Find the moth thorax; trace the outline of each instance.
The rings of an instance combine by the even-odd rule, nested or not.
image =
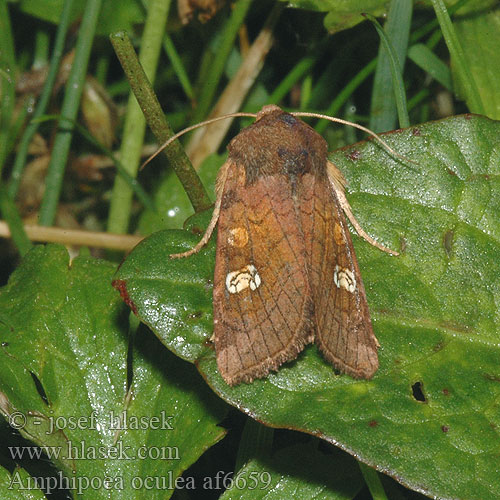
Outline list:
[[[325,172],[327,157],[327,145],[323,138],[312,129],[290,115],[285,115],[297,122],[294,126],[280,120],[275,120],[273,128],[269,125],[259,128],[250,127],[241,132],[229,145],[230,159],[245,168],[246,178],[246,184],[252,184],[261,176],[284,174],[294,178],[309,172],[314,173]],[[258,124],[267,119],[265,116]]]

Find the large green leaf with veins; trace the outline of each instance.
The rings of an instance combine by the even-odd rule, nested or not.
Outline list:
[[[204,451],[224,436],[225,432],[218,424],[225,414],[226,405],[207,390],[198,373],[163,347],[154,336],[139,330],[131,343],[126,329],[129,312],[110,283],[116,266],[104,261],[82,256],[71,261],[65,248],[56,245],[36,246],[24,259],[0,294],[0,414],[27,439],[45,450],[47,457],[72,481],[69,486],[74,497],[93,500],[150,498],[165,500],[175,491],[168,478],[173,481],[195,462]],[[13,453],[22,452],[25,459],[35,448],[28,444],[7,450],[7,458],[17,461],[22,457]],[[13,479],[0,474],[0,498],[10,498],[3,494],[3,485],[12,483]],[[31,478],[25,473],[14,485],[27,485]]]
[[[380,342],[380,368],[370,382],[336,374],[314,346],[308,346],[300,356],[264,379],[230,388],[218,374],[212,342],[212,287],[215,247],[214,238],[201,252],[187,259],[170,260],[168,254],[191,248],[199,239],[208,221],[209,213],[192,220],[187,231],[166,231],[155,234],[137,246],[115,275],[116,285],[142,321],[149,325],[165,345],[187,361],[195,362],[209,385],[226,401],[267,425],[300,430],[324,438],[415,490],[443,498],[496,499],[500,490],[500,398],[500,124],[480,116],[464,115],[385,134],[383,139],[412,162],[406,163],[391,156],[377,144],[369,141],[335,152],[331,157],[348,179],[348,198],[362,227],[382,243],[400,252],[398,258],[385,254],[354,235],[354,240],[376,334]]]

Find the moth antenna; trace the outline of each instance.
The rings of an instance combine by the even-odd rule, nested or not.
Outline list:
[[[222,167],[217,177],[216,184],[216,200],[211,220],[202,238],[195,247],[185,252],[176,254],[171,254],[170,258],[174,259],[187,257],[200,251],[203,246],[207,244],[217,223],[220,214],[223,190],[227,177],[228,169],[229,171],[230,161],[226,161]]]
[[[417,163],[413,161],[398,153],[385,142],[378,134],[371,130],[363,126],[353,122],[339,118],[317,113],[305,112],[292,112],[289,113],[295,116],[312,117],[320,119],[325,119],[333,122],[342,124],[354,127],[365,132],[369,134],[384,147],[385,150],[389,152],[392,156],[396,157],[406,162],[417,164]]]
[[[339,171],[333,163],[327,161],[327,174],[333,188],[337,196],[342,209],[359,235],[369,243],[379,249],[394,256],[398,256],[400,254],[380,244],[366,233],[354,216],[349,203],[345,195],[342,174],[339,178]]]
[[[328,161],[328,176],[344,212],[360,236],[374,246],[387,253],[398,256],[399,253],[387,248],[376,241],[363,230],[353,214],[350,206],[345,196],[344,188],[346,182],[339,170],[332,163]],[[215,228],[220,214],[223,188],[226,180],[229,164],[228,160],[221,169],[217,178],[216,187],[216,200],[211,220],[202,238],[195,247],[183,253],[171,254],[169,258],[184,258],[199,252],[208,242]],[[312,117],[320,119],[326,119],[333,122],[351,126],[367,133],[374,137],[390,154],[407,162],[416,163],[398,153],[373,131],[359,124],[339,118],[312,112],[293,112],[289,113],[295,116]],[[155,153],[148,158],[141,166],[140,171],[160,153],[174,141],[186,133],[196,129],[227,118],[244,117],[257,118],[257,113],[235,112],[210,119],[188,127],[175,134],[162,144]]]
[[[224,119],[238,117],[250,117],[254,118],[258,115],[255,113],[235,112],[237,113],[232,113],[213,118],[188,127],[182,130],[171,137],[161,145],[155,153],[154,153],[141,165],[140,170],[141,170],[174,141],[186,133],[196,129]]]

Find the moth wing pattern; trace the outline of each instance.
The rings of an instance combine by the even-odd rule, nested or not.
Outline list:
[[[309,200],[309,210],[303,214],[303,223],[305,238],[309,245],[311,286],[315,310],[316,337],[315,341],[325,358],[342,372],[357,378],[371,378],[378,368],[378,342],[373,332],[365,291],[347,223],[339,201],[330,183],[311,178],[304,179],[302,199]]]
[[[314,339],[314,326],[312,296],[307,270],[307,259],[301,227],[292,197],[290,182],[286,175],[278,174],[270,175],[246,184],[244,167],[230,159],[222,194],[221,209],[218,223],[217,250],[214,278],[214,338],[219,372],[227,383],[234,385],[263,377],[287,361],[295,358],[305,345]]]

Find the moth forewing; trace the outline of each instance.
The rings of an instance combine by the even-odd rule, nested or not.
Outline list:
[[[309,249],[308,260],[315,313],[315,322],[316,330],[315,341],[327,360],[341,371],[357,378],[371,378],[378,366],[377,348],[378,343],[373,332],[365,294],[354,250],[345,218],[335,191],[332,187],[325,172],[325,175],[316,175],[311,179],[305,176],[301,188],[301,197],[303,204],[302,228],[306,245]]]
[[[216,261],[214,277],[214,339],[219,371],[226,382],[232,385],[253,380],[267,375],[270,370],[276,370],[282,363],[295,358],[305,345],[313,340],[312,305],[303,240],[299,227],[296,223],[290,185],[286,177],[280,174],[257,177],[250,185],[246,181],[245,166],[232,159],[224,187],[218,227]]]

